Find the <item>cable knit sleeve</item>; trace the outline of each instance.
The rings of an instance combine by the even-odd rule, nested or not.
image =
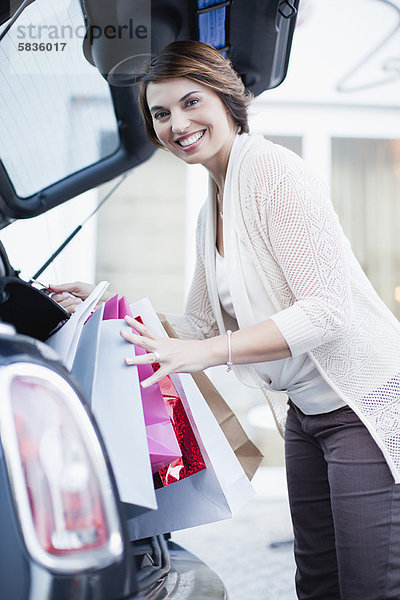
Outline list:
[[[212,337],[218,335],[219,331],[209,297],[207,286],[204,260],[205,250],[205,228],[206,206],[204,205],[200,211],[197,225],[196,238],[196,261],[194,274],[188,296],[185,305],[184,315],[178,315],[168,314],[165,315],[179,336],[184,339],[202,339]]]
[[[263,236],[265,243],[272,255],[274,268],[270,270],[274,288],[280,296],[280,306],[287,306],[272,317],[287,342],[294,357],[346,334],[351,318],[350,267],[348,259],[347,241],[343,233],[324,185],[307,168],[303,161],[281,148],[273,158],[255,161],[253,165],[252,182],[247,188],[253,187],[253,212],[255,197],[258,210],[259,237]]]

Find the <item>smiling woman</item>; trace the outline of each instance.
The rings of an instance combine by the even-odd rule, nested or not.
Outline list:
[[[141,384],[146,387],[174,372],[191,372],[226,363],[242,381],[275,391],[285,391],[291,400],[275,406],[277,420],[285,430],[286,466],[295,540],[298,599],[393,600],[400,598],[400,557],[396,550],[400,539],[400,479],[400,325],[373,289],[356,259],[340,225],[323,182],[297,155],[261,136],[247,133],[248,95],[230,63],[209,46],[196,42],[173,42],[152,60],[140,85],[140,103],[149,139],[186,163],[200,163],[209,173],[209,196],[199,215],[197,231],[197,264],[183,315],[166,315],[181,339],[162,338],[135,321],[127,321],[141,336],[124,329],[120,334],[129,342],[145,348],[146,353],[126,359],[127,365],[159,363],[160,368]]]
[[[252,98],[251,93],[245,89],[242,81],[233,68],[230,62],[223,58],[217,50],[205,44],[195,44],[184,41],[170,44],[152,60],[149,66],[150,72],[144,75],[141,80],[139,92],[139,103],[149,139],[157,146],[163,147],[153,127],[153,118],[147,100],[147,89],[149,81],[154,82],[164,82],[172,79],[185,78],[210,90],[218,95],[232,119],[237,126],[240,133],[249,131],[247,116],[247,110]],[[197,90],[199,86],[195,86],[192,90]]]
[[[219,215],[223,215],[223,197],[226,171],[232,146],[236,136],[249,132],[247,110],[253,95],[246,89],[242,81],[230,62],[211,46],[206,44],[187,41],[179,41],[170,44],[150,61],[146,72],[140,82],[138,99],[148,138],[157,146],[167,150],[188,164],[201,164],[208,170],[216,186],[215,195]],[[222,221],[217,224],[217,248],[223,256],[223,234]]]
[[[154,83],[150,82],[147,88],[147,100],[152,118],[152,124],[155,135],[163,147],[189,164],[198,163],[202,164],[215,174],[216,181],[218,172],[226,168],[231,145],[236,134],[237,126],[217,93],[203,85],[183,77]]]

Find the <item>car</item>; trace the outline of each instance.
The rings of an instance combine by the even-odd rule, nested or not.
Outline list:
[[[0,594],[2,598],[50,600],[95,599],[171,598],[203,600],[226,597],[223,584],[216,575],[195,557],[162,535],[131,542],[126,531],[126,518],[100,432],[85,400],[68,372],[48,346],[38,340],[17,333],[11,324],[0,323],[0,385],[2,392],[0,407],[1,456],[0,461],[0,513],[2,521],[2,534],[0,544]]]
[[[29,219],[98,186],[146,161],[154,151],[139,125],[138,111],[132,101],[145,59],[174,39],[198,39],[212,44],[231,57],[247,85],[255,94],[280,84],[286,73],[298,1],[265,0],[206,1],[158,0],[140,3],[133,14],[128,0],[72,0],[68,6],[53,6],[49,0],[19,0],[1,5],[0,18],[0,46],[4,59],[0,65],[1,87],[0,114],[7,125],[0,134],[0,225],[1,229],[18,219]],[[29,281],[23,280],[0,243],[0,511],[2,527],[0,546],[0,597],[16,600],[155,600],[168,597],[177,600],[199,600],[228,598],[223,583],[204,563],[171,540],[169,534],[133,541],[129,539],[126,506],[121,502],[105,445],[86,397],[56,354],[43,342],[70,317],[35,281],[50,261]],[[74,82],[70,70],[72,57],[83,75],[88,62],[96,68],[88,85],[96,85],[105,98],[96,115],[113,123],[112,135],[103,141],[101,153],[89,152],[82,156],[77,153],[61,167],[55,158],[53,170],[37,163],[40,153],[34,149],[46,136],[42,123],[52,129],[51,117],[37,110],[43,103],[62,114],[64,100],[74,101]],[[43,128],[32,144],[18,147],[13,131],[21,128],[23,122]],[[33,85],[29,70],[34,68],[38,82],[47,77],[46,68],[57,63],[58,88]],[[52,150],[62,148],[55,138],[50,142]],[[67,49],[62,38],[73,32]],[[76,232],[59,248],[63,249]],[[20,103],[11,102],[19,96]]]

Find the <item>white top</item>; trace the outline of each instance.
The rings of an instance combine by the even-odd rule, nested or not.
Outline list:
[[[290,398],[300,409],[304,414],[318,414],[330,412],[345,405],[344,401],[338,396],[321,376],[306,353],[285,359],[253,364],[254,369],[271,390],[287,392]],[[245,290],[249,297],[252,314],[248,315],[245,324],[238,320],[238,328],[250,326],[268,319],[276,312],[262,285],[248,254],[245,248],[241,243],[242,262],[243,266]],[[225,259],[216,249],[216,278],[219,297],[222,307],[235,320],[236,314],[227,276]]]
[[[261,282],[276,311],[272,317],[291,350],[292,357],[307,353],[324,379],[357,414],[369,430],[388,463],[396,482],[400,484],[400,323],[381,300],[362,270],[341,227],[332,205],[326,186],[302,159],[287,149],[272,143],[259,134],[237,134],[232,146],[226,173],[225,193],[232,205],[232,210],[224,211],[224,243],[234,247],[236,241],[228,239],[236,229],[251,258]],[[226,332],[227,325],[220,304],[215,278],[215,232],[216,228],[215,183],[210,179],[208,200],[200,211],[197,230],[196,267],[186,303],[184,315],[168,317],[180,337],[203,339]],[[268,398],[280,430],[284,426],[287,413],[287,405],[283,394]],[[252,368],[252,381],[263,389],[264,383]],[[235,372],[243,379],[243,367],[238,365]],[[226,261],[234,261],[230,254],[226,249]],[[246,300],[239,307],[241,312],[246,310]],[[234,272],[236,267],[234,263],[227,271]]]

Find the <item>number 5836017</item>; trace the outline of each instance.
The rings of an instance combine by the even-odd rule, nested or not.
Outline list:
[[[19,42],[18,45],[18,51],[38,51],[42,52],[47,51],[47,52],[52,51],[64,51],[66,46],[66,42],[46,42],[48,43],[40,42],[42,43],[34,42]]]

